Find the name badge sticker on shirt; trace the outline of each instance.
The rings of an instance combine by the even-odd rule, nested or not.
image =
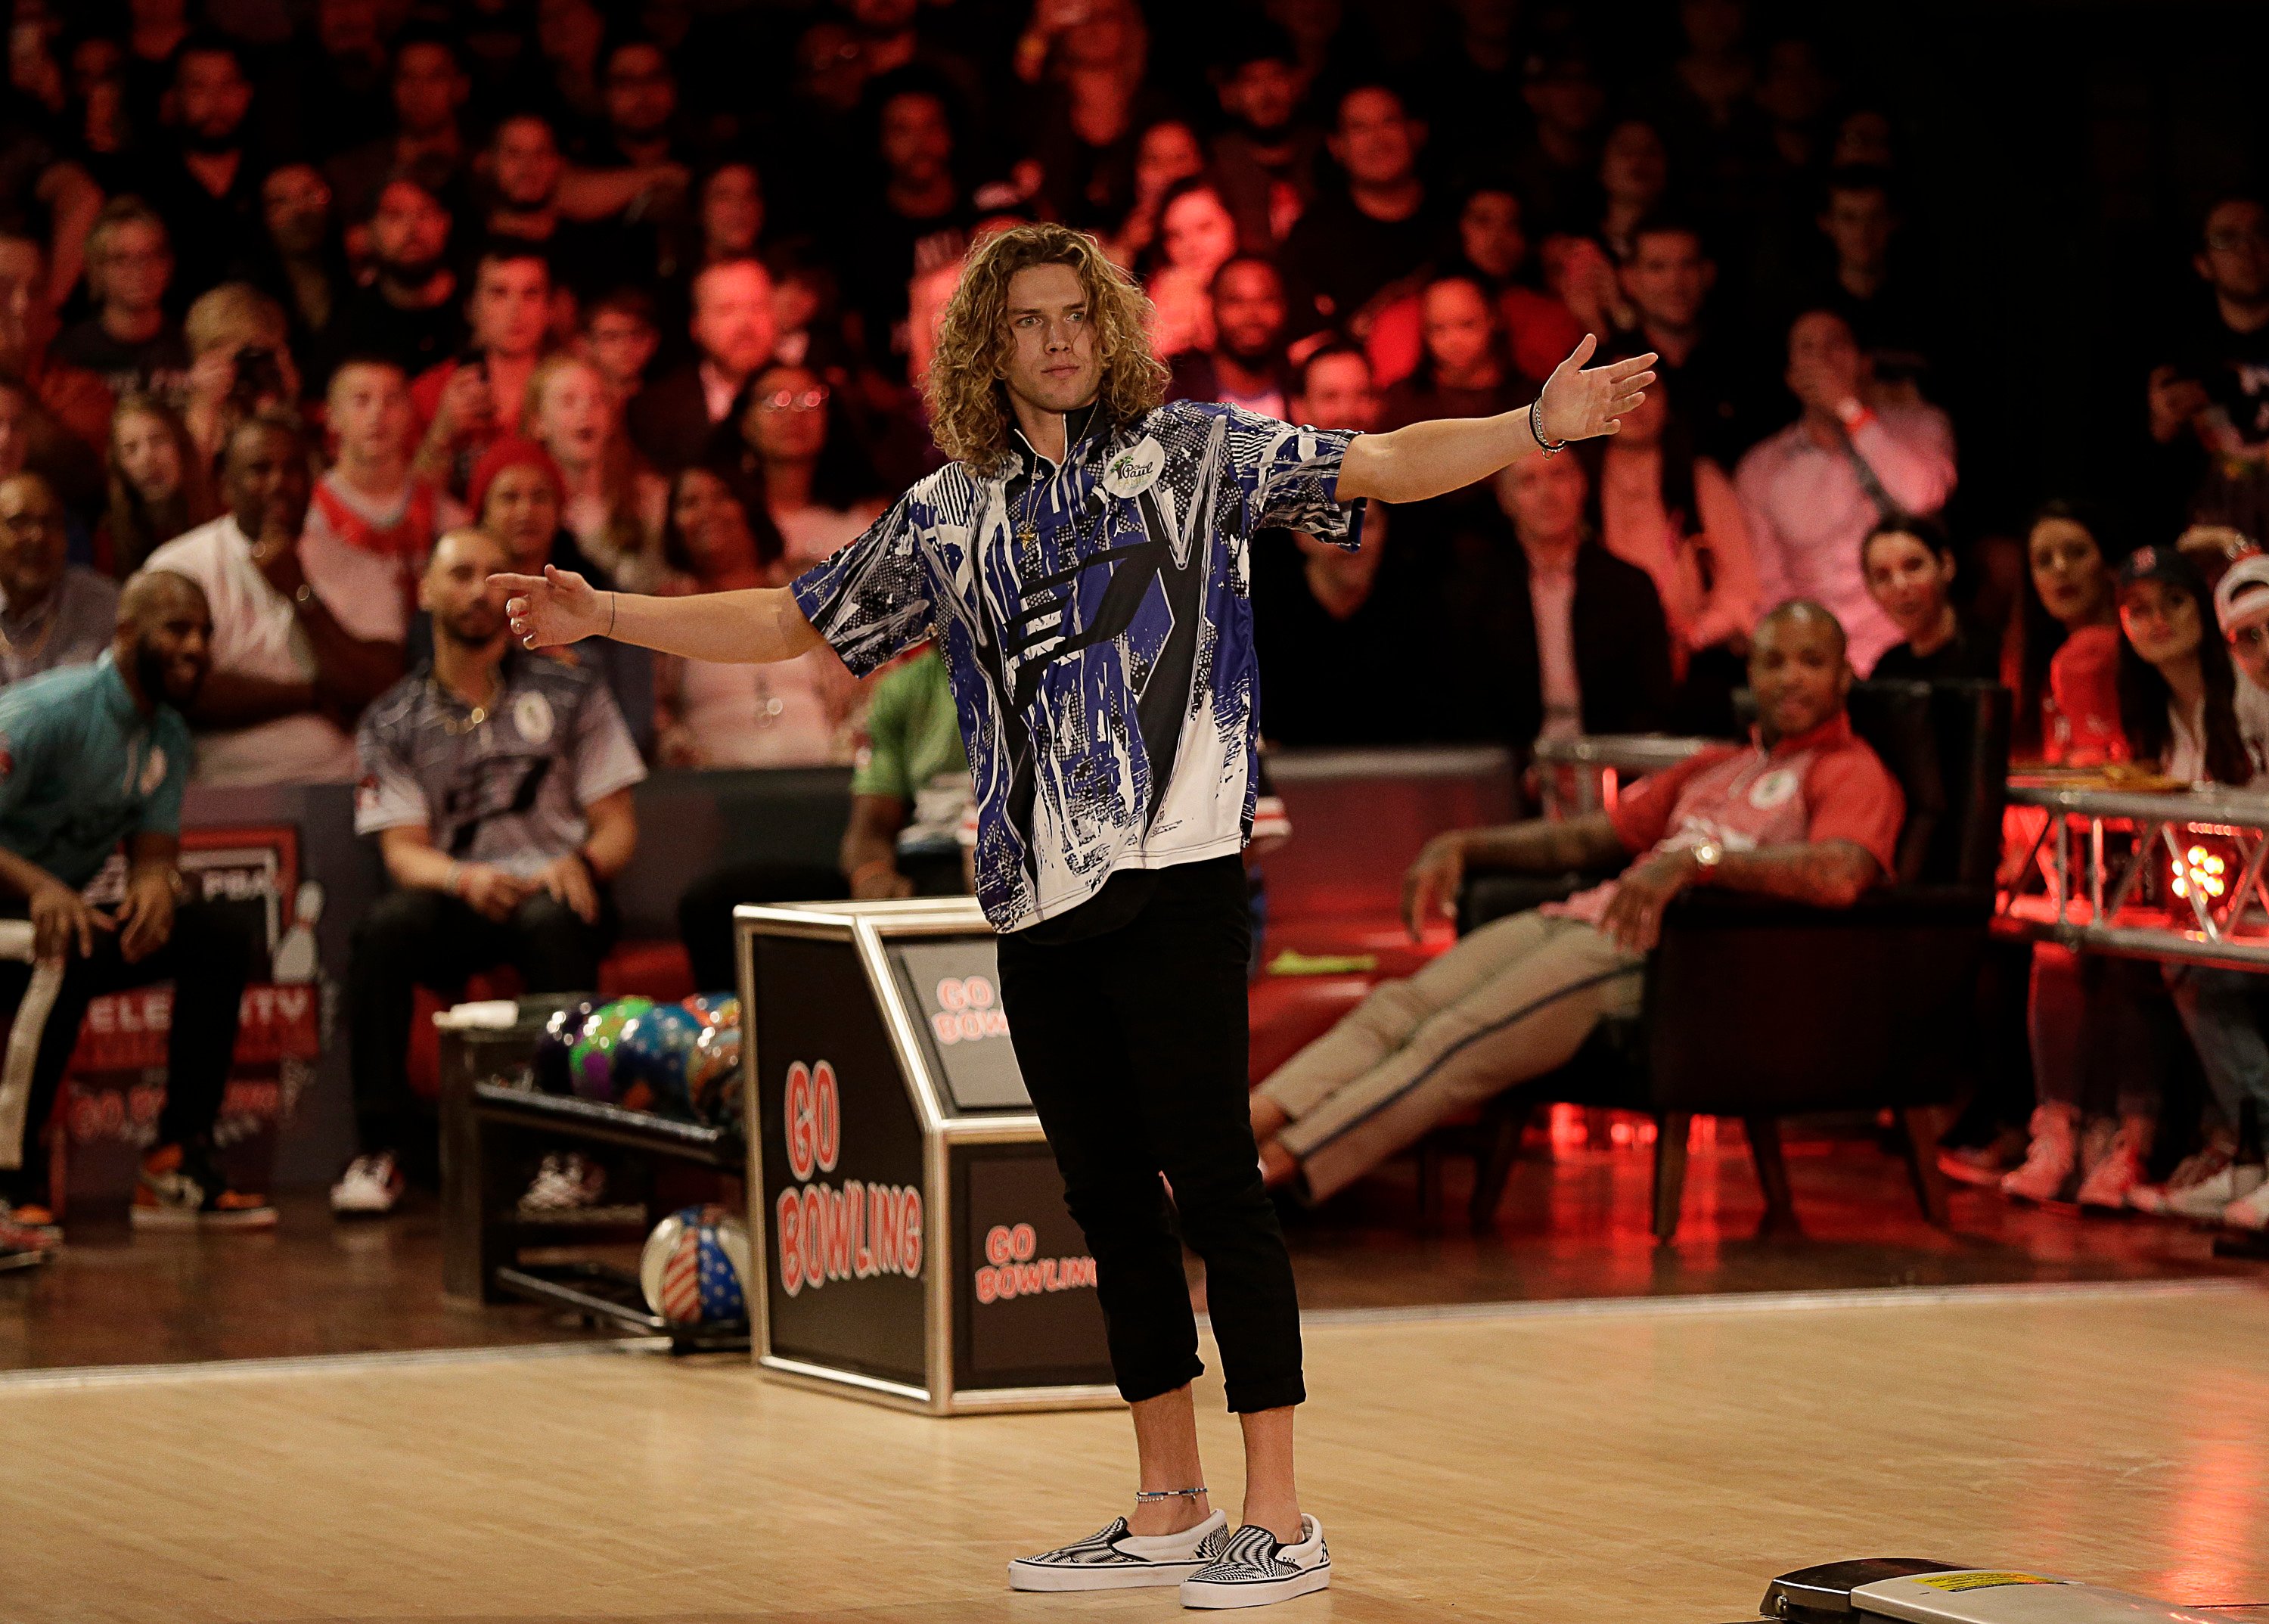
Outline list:
[[[514,727],[523,740],[533,745],[541,746],[549,742],[555,730],[555,717],[551,707],[543,692],[531,690],[519,694],[513,702],[511,714]]]
[[[149,748],[139,778],[139,794],[145,799],[154,795],[165,781],[168,764],[166,756],[162,747],[153,743]]]
[[[1769,771],[1758,779],[1748,792],[1748,800],[1752,807],[1760,810],[1770,810],[1785,804],[1798,793],[1801,781],[1800,773],[1792,768],[1782,767]]]
[[[1135,496],[1153,484],[1163,469],[1164,459],[1163,448],[1154,437],[1147,435],[1135,445],[1111,457],[1105,466],[1102,486],[1111,496],[1123,499]]]

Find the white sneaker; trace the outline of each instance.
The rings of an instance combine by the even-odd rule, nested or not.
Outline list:
[[[2265,1179],[2260,1165],[2236,1163],[2232,1146],[2214,1141],[2184,1160],[2163,1185],[2140,1185],[2129,1192],[2128,1206],[2151,1214],[2206,1221],[2217,1220],[2228,1205],[2260,1187]]]
[[[606,1190],[605,1170],[579,1152],[549,1153],[543,1159],[539,1170],[519,1205],[524,1212],[568,1212],[597,1207]]]
[[[2036,1202],[2054,1200],[2063,1192],[2078,1165],[2078,1148],[2072,1117],[2066,1111],[2043,1105],[2032,1112],[2030,1141],[2024,1163],[2001,1178],[2000,1188],[2006,1196]]]
[[[393,1211],[403,1193],[407,1183],[390,1151],[355,1157],[329,1193],[333,1214],[342,1216],[382,1216]]]
[[[1164,1536],[1133,1536],[1123,1517],[1090,1538],[1036,1555],[1014,1559],[1008,1565],[1010,1588],[1028,1591],[1068,1591],[1179,1584],[1216,1561],[1227,1541],[1226,1514],[1217,1510],[1189,1530]]]
[[[2265,1183],[2250,1193],[2232,1201],[2220,1214],[2221,1222],[2227,1227],[2257,1232],[2269,1230],[2269,1183]]]
[[[1319,1524],[1314,1517],[1303,1515],[1301,1541],[1285,1546],[1266,1529],[1248,1524],[1230,1536],[1222,1557],[1182,1583],[1179,1598],[1186,1608],[1235,1608],[1275,1603],[1328,1587],[1330,1581],[1330,1557]]]
[[[2128,1207],[2130,1193],[2145,1182],[2144,1152],[2124,1122],[2110,1133],[2102,1155],[2091,1158],[2075,1199],[2082,1207],[2095,1210],[2125,1210]]]

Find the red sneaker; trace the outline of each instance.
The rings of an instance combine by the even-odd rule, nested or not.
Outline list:
[[[275,1226],[277,1213],[262,1195],[233,1191],[203,1155],[191,1155],[181,1145],[157,1148],[144,1157],[130,1217],[136,1229],[240,1228],[265,1229]]]

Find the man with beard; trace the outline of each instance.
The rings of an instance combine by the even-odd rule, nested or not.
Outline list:
[[[307,441],[294,419],[264,411],[237,427],[223,453],[222,487],[230,511],[156,549],[147,566],[182,573],[199,585],[212,609],[211,675],[187,712],[199,731],[198,779],[218,785],[349,782],[355,777],[354,749],[348,732],[365,706],[401,675],[401,579],[394,559],[346,546],[302,545],[311,491]]]
[[[332,328],[333,353],[386,357],[411,378],[447,358],[464,344],[466,328],[455,274],[445,262],[452,218],[431,192],[408,176],[396,176],[381,188],[367,224],[376,276],[373,283],[353,294]]]
[[[170,227],[176,249],[175,285],[200,292],[227,279],[258,242],[262,221],[258,167],[248,151],[248,127],[255,92],[239,46],[222,35],[195,35],[182,44],[174,58],[171,104],[175,138],[156,142],[139,191]]]
[[[0,961],[0,1006],[41,1034],[28,1076],[0,1072],[0,1220],[58,1244],[43,1131],[91,998],[171,979],[175,988],[167,1045],[167,1091],[153,1147],[143,1158],[132,1214],[137,1228],[272,1227],[276,1214],[262,1197],[232,1190],[214,1164],[211,1138],[233,1052],[253,941],[234,917],[198,896],[177,868],[181,808],[192,749],[183,710],[196,699],[210,669],[212,624],[203,592],[180,574],[147,570],[126,584],[110,648],[94,663],[48,673],[0,692],[0,913],[32,922],[36,963]],[[115,902],[92,903],[84,893],[122,847],[125,877]]]
[[[115,581],[91,568],[69,563],[65,511],[49,482],[37,473],[23,472],[0,481],[0,682],[14,683],[54,668],[92,662],[108,646],[115,631],[118,590]]]
[[[1210,290],[1216,343],[1209,351],[1189,351],[1175,359],[1168,398],[1208,400],[1279,418],[1287,414],[1289,394],[1283,342],[1287,310],[1282,277],[1271,261],[1257,255],[1240,255],[1227,261],[1216,274]]]
[[[404,1152],[432,1171],[432,1131],[412,1143],[418,1117],[404,1075],[415,988],[421,985],[454,997],[471,973],[509,963],[530,993],[592,988],[617,926],[607,885],[630,862],[638,839],[632,791],[645,770],[598,664],[525,653],[507,642],[503,594],[489,579],[511,563],[501,543],[478,529],[455,529],[438,543],[420,583],[419,603],[432,618],[433,658],[373,705],[359,730],[356,831],[376,837],[394,889],[365,915],[353,934],[348,982],[351,1032],[351,1067],[360,1152],[331,1192],[335,1213],[371,1217],[391,1212],[405,1188]]]
[[[1282,241],[1315,196],[1317,170],[1323,146],[1322,134],[1297,119],[1304,87],[1295,48],[1288,35],[1273,25],[1259,28],[1228,67],[1218,94],[1234,124],[1213,141],[1213,159],[1221,196],[1238,222],[1239,245],[1248,253],[1268,253]]]

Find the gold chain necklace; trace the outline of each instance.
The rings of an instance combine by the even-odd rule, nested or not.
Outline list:
[[[427,688],[440,707],[438,719],[445,734],[451,737],[462,737],[481,727],[490,718],[491,712],[487,705],[476,704],[469,706],[462,720],[448,714],[448,707],[455,699],[439,683],[438,678],[429,675]]]

